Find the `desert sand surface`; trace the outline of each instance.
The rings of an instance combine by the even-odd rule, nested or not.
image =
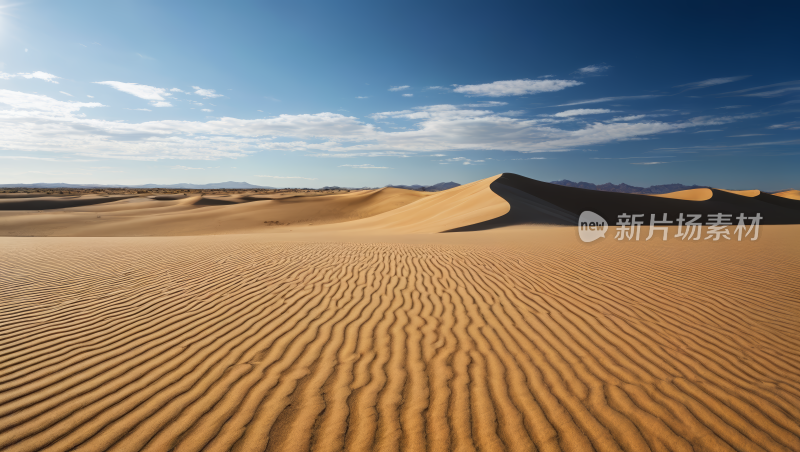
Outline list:
[[[0,432],[0,451],[192,450],[282,451],[309,450],[516,450],[525,451],[800,450],[800,202],[783,197],[745,196],[714,189],[706,200],[596,192],[551,185],[507,173],[435,194],[396,189],[202,205],[198,196],[164,200],[127,199],[40,211],[0,210]],[[693,208],[693,212],[758,211],[765,219],[757,240],[683,241],[671,227],[668,240],[637,241],[614,241],[612,231],[598,242],[581,243],[574,221],[585,205],[598,213]]]
[[[794,200],[800,200],[800,190],[796,190],[792,189],[793,190],[787,190],[782,192],[776,193],[774,194],[777,196]]]

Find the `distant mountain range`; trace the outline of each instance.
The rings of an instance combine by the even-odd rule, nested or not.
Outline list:
[[[460,186],[460,184],[453,182],[442,182],[436,184],[427,186],[419,185],[386,185],[385,187],[396,188],[418,191],[437,192]],[[359,188],[351,187],[329,186],[324,186],[322,190],[338,190],[340,189],[357,190],[384,188],[384,187],[363,187]]]
[[[442,191],[452,188],[460,186],[460,184],[453,182],[443,182],[428,186],[416,185],[387,185],[387,187],[398,188],[410,190],[431,192],[435,192]]]
[[[162,188],[185,189],[274,189],[274,187],[260,186],[250,184],[246,182],[239,182],[229,181],[227,182],[204,184],[194,184],[182,183],[168,185],[170,184],[120,185],[84,184],[48,183],[20,184],[0,184],[1,188],[71,188],[75,189],[88,188]]]
[[[550,183],[564,186],[594,190],[610,192],[636,194],[663,194],[677,191],[708,187],[704,186],[694,185],[689,186],[681,184],[675,184],[655,185],[648,187],[639,187],[633,186],[623,183],[617,185],[610,183],[599,185],[586,182],[574,182],[566,180],[554,181]]]
[[[51,188],[74,189],[119,188],[137,188],[146,189],[155,188],[178,189],[275,189],[275,187],[253,185],[246,182],[241,182],[229,181],[227,182],[204,184],[191,184],[187,183],[169,184],[119,185],[87,184],[47,183],[21,184],[0,184],[0,188],[42,188],[47,189]],[[459,186],[460,184],[453,182],[442,182],[430,186],[414,185],[386,185],[389,187],[400,188],[419,191],[427,191],[431,192],[440,191]],[[363,187],[359,188],[331,186],[322,187],[327,190],[344,189],[374,189],[371,187]]]

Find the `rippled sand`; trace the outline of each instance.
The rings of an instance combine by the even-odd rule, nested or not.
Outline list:
[[[379,236],[307,234],[145,238],[1,238],[0,285],[0,448],[4,450],[562,450],[800,450],[800,250],[797,226],[768,226],[757,242],[578,242],[573,228],[524,227],[457,234]]]

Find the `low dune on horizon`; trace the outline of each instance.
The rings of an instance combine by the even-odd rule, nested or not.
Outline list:
[[[0,451],[95,451],[514,450],[579,451],[800,450],[800,198],[796,190],[774,194],[702,188],[660,195],[631,195],[560,186],[506,173],[440,192],[422,192],[393,188],[336,193],[122,196],[0,196]],[[674,223],[651,239],[615,240],[613,226],[621,214],[669,216],[721,213],[735,216],[762,217],[758,239],[682,240]],[[584,244],[579,238],[578,217],[588,209],[612,225],[603,239]]]

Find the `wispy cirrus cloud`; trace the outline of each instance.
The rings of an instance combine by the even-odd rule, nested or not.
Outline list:
[[[479,160],[470,159],[465,157],[453,157],[455,158],[450,158],[440,163],[460,163],[464,165],[473,165],[483,163],[486,161],[481,159]]]
[[[749,97],[773,98],[793,94],[800,92],[800,80],[791,81],[761,86],[735,91],[723,93],[720,95],[725,95]]]
[[[405,90],[410,88],[410,86],[408,85],[403,85],[399,86],[393,86],[389,88],[390,89],[388,90],[393,92]]]
[[[205,89],[201,88],[198,86],[194,86],[191,88],[195,89],[194,95],[195,94],[201,96],[205,98],[214,98],[223,97],[223,95],[221,94],[217,94],[214,89]]]
[[[552,116],[562,118],[578,116],[586,115],[603,114],[614,113],[614,111],[607,109],[574,109],[557,113]]]
[[[599,74],[597,73],[605,72],[612,67],[608,65],[590,65],[585,67],[578,69],[578,72],[582,75]]]
[[[140,160],[179,159],[204,160],[240,157],[263,151],[302,151],[314,156],[348,158],[370,156],[406,157],[416,153],[443,153],[447,151],[484,151],[557,152],[616,142],[646,138],[658,134],[732,123],[748,116],[695,117],[679,121],[639,120],[588,123],[576,129],[569,118],[515,116],[489,108],[449,105],[433,105],[400,111],[376,113],[372,117],[388,119],[405,119],[411,121],[409,127],[400,129],[382,128],[351,116],[329,112],[313,114],[282,115],[256,119],[221,118],[204,121],[166,120],[132,122],[87,118],[84,113],[87,109],[103,106],[95,102],[64,102],[45,96],[0,89],[0,103],[8,107],[0,110],[0,151],[19,153],[30,151],[65,153],[83,157]],[[559,127],[568,121],[571,128]],[[373,166],[353,165],[352,169]]]
[[[97,84],[109,86],[117,90],[151,102],[151,105],[155,107],[172,107],[172,104],[165,99],[173,95],[165,89],[151,86],[134,83],[115,81],[103,81],[93,83]]]
[[[684,92],[685,91],[700,89],[738,81],[750,77],[748,74],[743,76],[736,76],[730,77],[714,78],[696,82],[686,83],[688,84],[677,85],[676,88],[684,88]]]
[[[628,100],[634,100],[649,99],[661,97],[665,95],[640,95],[636,96],[626,96],[608,97],[586,100],[579,101],[563,104],[555,105],[559,107],[579,105],[594,103],[600,103],[613,101]]]
[[[60,83],[54,79],[61,78],[59,77],[45,72],[39,71],[30,73],[20,73],[12,74],[8,73],[0,72],[0,79],[4,79],[6,80],[19,77],[27,79],[37,79],[56,84]]]
[[[768,129],[781,129],[796,130],[800,130],[800,121],[792,121],[794,122],[790,122],[781,124],[777,124],[769,126]]]
[[[390,169],[387,167],[380,167],[369,164],[346,164],[344,165],[338,165],[341,167],[345,167],[361,169]]]
[[[479,96],[496,97],[528,95],[545,92],[553,92],[562,90],[571,87],[583,84],[583,82],[572,80],[540,80],[521,79],[517,80],[496,81],[491,83],[473,85],[454,85],[453,91],[471,96]]]

